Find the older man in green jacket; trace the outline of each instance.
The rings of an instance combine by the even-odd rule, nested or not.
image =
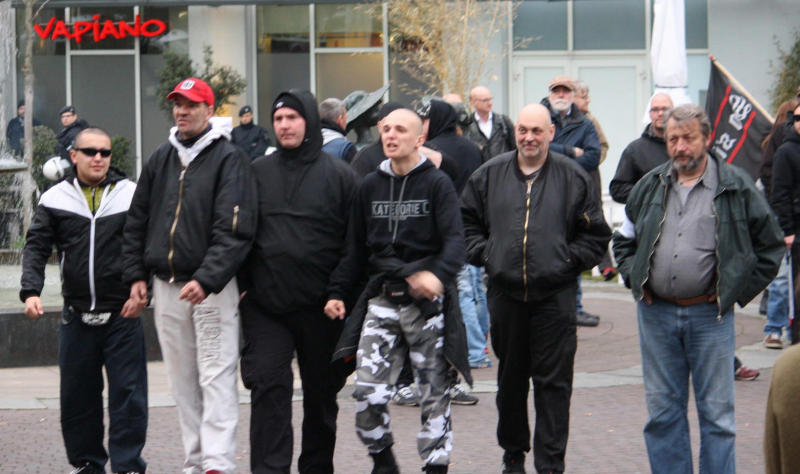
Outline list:
[[[743,307],[762,291],[777,274],[784,247],[780,231],[766,202],[744,171],[708,154],[711,131],[709,120],[701,108],[690,104],[671,109],[665,118],[667,147],[670,161],[654,169],[638,182],[627,200],[625,225],[614,235],[614,251],[622,274],[638,302],[639,333],[648,417],[644,432],[653,474],[693,471],[687,415],[689,378],[691,374],[700,423],[700,473],[735,474],[734,372],[733,357],[735,340],[732,305],[737,302]]]

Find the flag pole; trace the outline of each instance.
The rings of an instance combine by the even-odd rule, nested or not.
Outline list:
[[[733,84],[773,125],[775,121],[772,115],[765,110],[747,91],[726,69],[720,62],[715,59],[713,55],[709,55],[709,57],[713,63],[715,63],[719,69]]]

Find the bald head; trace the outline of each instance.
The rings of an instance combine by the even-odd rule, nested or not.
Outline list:
[[[425,139],[422,129],[422,121],[417,114],[408,109],[398,109],[387,115],[380,123],[380,132],[385,156],[394,160],[398,160],[413,159],[417,158],[417,150],[424,143]]]
[[[446,94],[442,97],[444,101],[445,101],[452,104],[453,103],[463,103],[463,100],[459,94],[451,93],[447,94]]]
[[[538,163],[546,158],[549,148],[549,144],[553,137],[555,132],[555,128],[552,124],[549,110],[541,104],[534,103],[525,106],[520,112],[517,121],[517,125],[515,131],[518,153],[520,159],[530,163]]]
[[[486,116],[492,111],[493,99],[491,91],[487,88],[483,86],[476,86],[470,93],[470,102],[474,110],[481,116]]]
[[[663,119],[667,111],[673,108],[673,103],[671,97],[667,94],[663,93],[659,93],[652,96],[649,113],[653,133],[660,137],[664,136],[665,125]]]

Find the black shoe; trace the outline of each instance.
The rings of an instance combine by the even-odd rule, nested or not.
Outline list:
[[[407,385],[398,385],[392,399],[396,404],[403,406],[419,406],[419,401],[417,397],[411,387]]]
[[[422,472],[429,474],[447,474],[448,470],[448,466],[436,465],[427,465],[422,468]]]
[[[584,312],[578,312],[577,315],[576,322],[578,326],[591,327],[595,327],[599,325],[600,316],[599,316]]]
[[[395,458],[392,452],[391,445],[378,453],[370,453],[370,456],[373,458],[374,466],[371,474],[400,474]]]
[[[763,293],[761,301],[760,300],[759,313],[761,315],[767,315],[768,311],[769,291],[769,289],[765,289]]]
[[[520,473],[524,474],[526,472],[524,466],[525,455],[523,452],[515,453],[505,452],[503,458],[503,474]]]
[[[105,474],[105,471],[97,468],[90,463],[87,462],[84,466],[79,466],[69,473],[71,474]]]
[[[466,390],[465,390],[461,384],[455,383],[450,387],[450,396],[452,404],[461,405],[473,405],[477,404],[481,400],[476,396],[471,394]]]
[[[121,471],[119,472],[115,472],[115,474],[145,474],[145,471]]]

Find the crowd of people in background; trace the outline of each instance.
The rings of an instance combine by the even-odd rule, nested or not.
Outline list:
[[[110,460],[113,473],[145,473],[143,454],[147,425],[147,378],[141,312],[151,301],[170,388],[177,404],[184,451],[183,474],[231,474],[236,467],[237,369],[251,394],[250,471],[257,474],[291,472],[293,359],[297,360],[304,394],[299,473],[334,473],[339,391],[355,371],[355,430],[373,461],[373,474],[398,474],[389,405],[421,407],[421,426],[416,442],[425,473],[447,473],[453,445],[451,404],[475,405],[471,371],[497,366],[497,442],[504,451],[502,473],[525,473],[525,456],[533,449],[533,469],[540,474],[564,473],[578,326],[598,326],[601,319],[582,308],[581,274],[597,266],[606,281],[620,275],[636,299],[647,417],[644,433],[652,473],[692,472],[688,417],[690,379],[700,421],[700,473],[735,473],[734,380],[754,380],[759,374],[735,358],[734,303],[744,306],[771,284],[764,346],[781,350],[789,316],[787,280],[800,263],[794,232],[800,217],[793,205],[800,187],[800,103],[786,103],[765,145],[760,189],[742,170],[709,153],[711,125],[701,107],[673,104],[668,94],[655,94],[649,105],[650,125],[624,149],[609,188],[612,199],[625,205],[625,223],[613,233],[604,217],[599,167],[610,147],[590,107],[589,85],[565,76],[553,77],[541,103],[526,104],[515,119],[493,111],[493,93],[483,85],[473,88],[466,103],[456,94],[421,99],[413,109],[393,101],[376,108],[378,140],[358,145],[348,140],[348,102],[293,88],[278,95],[270,108],[275,144],[266,129],[254,124],[252,107],[241,107],[238,127],[215,115],[214,91],[202,80],[187,77],[169,94],[176,126],[143,166],[137,184],[111,165],[111,140],[108,133],[81,120],[73,106],[63,107],[56,153],[74,165],[63,180],[43,194],[26,239],[20,297],[30,318],[41,316],[45,265],[55,245],[61,263],[63,304],[59,338],[62,428],[72,474],[98,474]],[[776,363],[769,398],[764,446],[769,473],[795,472],[800,464],[795,396],[800,352],[793,347]],[[24,103],[5,132],[12,150],[22,152]],[[109,450],[103,446],[103,367],[109,380]],[[533,434],[527,417],[531,381],[535,414]]]

